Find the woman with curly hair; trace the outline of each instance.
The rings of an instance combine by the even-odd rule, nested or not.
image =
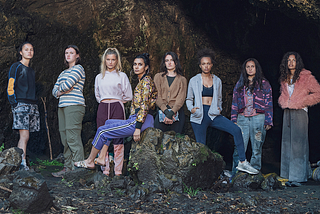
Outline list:
[[[185,120],[185,114],[182,107],[183,107],[185,101],[187,88],[186,89],[187,82],[186,78],[182,74],[182,69],[177,55],[173,52],[167,52],[163,57],[162,61],[160,65],[160,73],[157,73],[154,78],[155,85],[158,92],[158,97],[156,101],[157,106],[161,109],[157,113],[155,120],[155,128],[161,129],[163,132],[171,130],[175,131],[177,133],[182,133],[183,128]]]
[[[252,152],[250,163],[256,170],[261,170],[261,162],[262,148],[266,135],[266,131],[270,129],[273,124],[273,114],[272,91],[271,85],[269,83],[264,77],[261,66],[257,60],[253,58],[249,58],[242,65],[240,78],[233,91],[233,97],[231,113],[231,120],[241,128],[244,141],[245,152],[248,145],[249,137],[251,142]],[[236,147],[233,156],[233,168],[232,170],[234,176],[239,157]]]
[[[288,186],[300,186],[300,182],[306,182],[310,175],[309,158],[308,126],[308,107],[316,104],[320,102],[320,85],[310,71],[306,70],[301,57],[297,52],[287,52],[283,57],[280,67],[280,76],[279,81],[281,85],[281,94],[278,101],[281,108],[284,109],[282,137],[281,156],[281,161],[280,176],[289,180],[286,184]]]
[[[215,53],[209,49],[202,49],[197,54],[198,62],[201,72],[190,79],[186,101],[187,108],[191,113],[190,120],[197,142],[204,144],[206,144],[206,131],[209,126],[229,133],[233,136],[239,155],[239,162],[237,168],[239,171],[243,171],[252,174],[259,174],[258,170],[254,169],[246,159],[245,156],[244,144],[241,129],[232,122],[220,114],[222,110],[222,83],[219,77],[211,73],[215,57]]]
[[[152,115],[148,114],[150,109],[154,109],[157,96],[157,92],[155,88],[154,83],[150,76],[147,75],[150,69],[150,61],[148,52],[135,57],[133,65],[134,73],[138,76],[139,82],[134,91],[134,96],[131,105],[131,116],[126,120],[121,120],[113,119],[107,120],[103,126],[99,127],[92,143],[93,144],[91,152],[88,158],[85,160],[77,162],[74,165],[81,168],[91,169],[95,169],[95,164],[104,163],[110,140],[132,136],[134,141],[138,142],[140,139],[141,132],[148,128],[154,126],[154,120]],[[100,152],[100,156],[96,159],[96,155]]]

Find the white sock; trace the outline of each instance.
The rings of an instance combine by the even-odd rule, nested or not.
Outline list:
[[[22,159],[21,165],[26,166],[26,159]]]

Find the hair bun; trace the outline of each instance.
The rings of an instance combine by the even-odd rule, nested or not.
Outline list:
[[[142,55],[149,59],[149,54],[147,53],[143,53]]]

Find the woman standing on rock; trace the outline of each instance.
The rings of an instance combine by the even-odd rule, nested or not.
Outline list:
[[[209,49],[202,49],[197,54],[198,62],[201,72],[192,78],[189,83],[186,101],[187,108],[191,113],[190,120],[197,142],[204,144],[206,144],[206,133],[208,126],[227,132],[233,135],[236,146],[238,150],[240,160],[237,167],[238,170],[246,172],[250,174],[257,174],[260,172],[252,167],[245,157],[244,144],[241,129],[232,122],[220,114],[222,110],[222,84],[220,78],[211,73],[215,57],[215,53]]]
[[[85,73],[84,69],[80,64],[80,55],[79,48],[74,45],[70,45],[65,48],[65,64],[68,68],[59,75],[51,94],[59,100],[58,109],[59,132],[60,132],[61,141],[64,147],[64,167],[61,171],[51,174],[55,177],[62,177],[67,172],[73,170],[73,163],[84,158],[84,151],[81,137],[82,121],[85,111],[85,100],[83,94],[83,88],[85,81]]]
[[[20,60],[12,65],[9,70],[7,92],[8,98],[11,105],[13,116],[13,124],[12,129],[19,130],[20,139],[17,147],[23,150],[21,166],[24,170],[29,170],[26,161],[26,150],[30,132],[39,131],[40,129],[40,120],[38,108],[36,104],[37,101],[36,96],[35,77],[35,73],[33,69],[29,67],[30,60],[33,58],[34,52],[33,45],[28,42],[24,42],[19,48]]]
[[[156,101],[157,106],[161,109],[157,113],[155,120],[155,128],[161,129],[163,132],[171,130],[175,131],[177,133],[182,133],[183,128],[185,120],[185,116],[184,112],[182,108],[185,101],[187,88],[186,89],[187,82],[186,78],[182,74],[182,69],[177,55],[173,52],[167,52],[163,57],[160,67],[160,73],[157,73],[154,78],[155,85],[158,92],[158,97]]]
[[[105,156],[107,152],[110,141],[112,139],[122,138],[132,136],[135,142],[139,142],[141,132],[149,127],[153,127],[154,121],[152,115],[148,114],[149,109],[154,109],[157,95],[153,80],[148,75],[150,68],[149,54],[145,53],[135,57],[133,67],[134,73],[139,77],[139,82],[134,91],[134,97],[131,106],[131,116],[126,120],[119,120],[113,119],[107,120],[103,126],[99,127],[92,143],[93,145],[91,152],[88,158],[85,160],[77,162],[74,165],[81,168],[94,169],[95,164],[98,165],[103,165],[105,162]],[[101,150],[100,155],[97,159],[96,156],[100,150]]]
[[[95,81],[95,95],[96,99],[99,104],[97,114],[97,128],[104,125],[106,120],[113,119],[118,119],[125,120],[125,112],[123,103],[125,103],[132,100],[132,89],[129,80],[127,76],[122,70],[120,54],[116,48],[108,48],[104,53],[101,58],[101,73],[96,76]],[[118,139],[114,139],[112,143],[113,143],[114,151],[115,175],[121,175],[122,171],[124,154],[123,138]],[[103,173],[108,176],[110,170],[109,166],[109,162],[108,151],[105,160],[105,168],[103,169]]]
[[[250,163],[256,170],[261,170],[261,160],[262,148],[266,135],[266,131],[270,129],[273,124],[273,115],[272,92],[271,86],[268,81],[264,77],[261,67],[258,61],[253,58],[249,58],[242,65],[240,78],[233,91],[233,97],[231,113],[231,121],[238,125],[241,128],[244,141],[244,147],[246,152],[249,139],[250,138],[252,150],[252,154]],[[235,147],[233,157],[233,167],[232,171],[234,176],[236,167],[238,163],[239,156],[236,148]]]
[[[294,52],[287,52],[284,56],[280,65],[280,76],[279,80],[281,85],[281,94],[278,101],[281,108],[284,109],[281,154],[281,163],[280,176],[289,180],[286,184],[288,186],[300,186],[300,182],[306,182],[310,174],[309,173],[310,168],[309,163],[309,153],[308,130],[308,107],[316,104],[320,102],[320,85],[310,71],[305,69],[302,59],[298,53]]]

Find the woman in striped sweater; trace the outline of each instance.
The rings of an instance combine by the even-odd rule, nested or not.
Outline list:
[[[84,69],[80,64],[80,55],[79,48],[74,45],[68,45],[65,50],[65,65],[68,67],[59,76],[52,91],[53,96],[59,99],[58,110],[59,130],[62,143],[64,147],[64,167],[61,171],[51,174],[55,177],[62,177],[67,172],[72,170],[74,162],[84,159],[84,152],[81,138],[82,120],[85,113],[85,100],[83,94],[83,88],[85,80],[85,73]]]

